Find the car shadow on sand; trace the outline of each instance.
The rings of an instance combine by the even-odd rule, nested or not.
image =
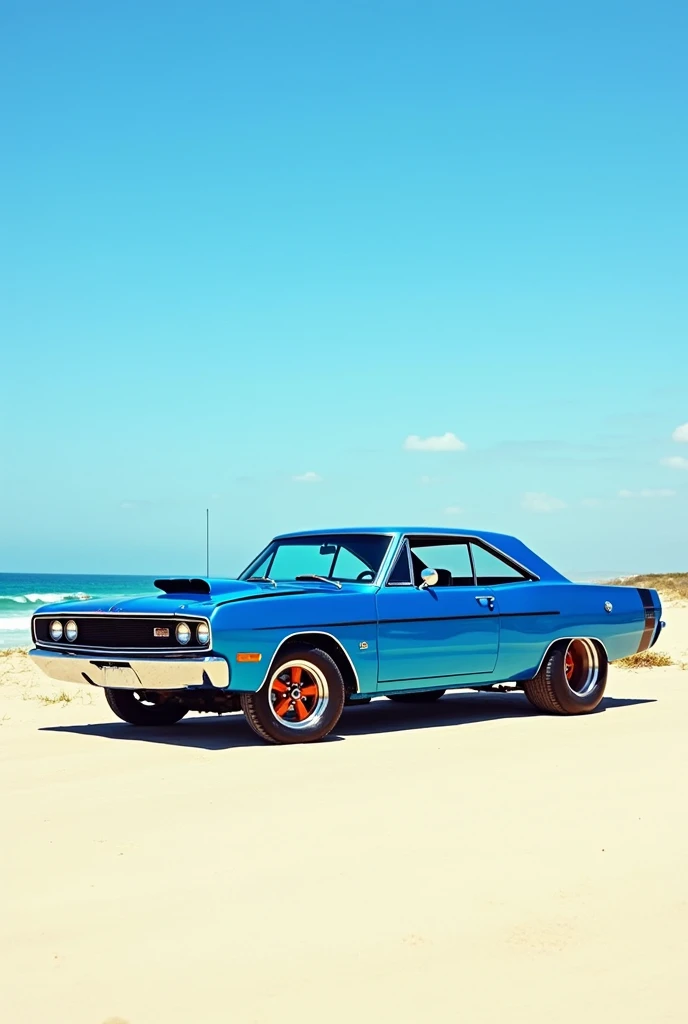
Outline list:
[[[324,742],[340,741],[349,737],[373,735],[430,728],[456,727],[500,720],[536,717],[549,717],[554,723],[572,719],[540,715],[521,694],[452,693],[433,703],[411,705],[380,699],[358,706],[346,707],[336,729]],[[242,714],[229,714],[219,718],[206,715],[193,715],[170,727],[136,727],[120,722],[42,727],[41,731],[62,732],[109,739],[142,741],[209,750],[223,750],[264,744],[250,729]],[[594,714],[655,702],[655,698],[631,699],[606,697]]]

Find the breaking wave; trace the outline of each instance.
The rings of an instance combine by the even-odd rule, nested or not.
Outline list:
[[[29,593],[22,595],[0,595],[0,608],[15,605],[37,605],[75,600],[87,600],[92,596],[82,592],[74,593]]]
[[[13,617],[0,617],[0,631],[11,631],[16,632],[30,629],[30,617],[15,616]]]

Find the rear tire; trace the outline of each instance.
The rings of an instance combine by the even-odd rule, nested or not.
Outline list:
[[[324,738],[339,721],[345,702],[345,687],[341,673],[335,661],[325,652],[319,649],[304,647],[288,647],[271,668],[269,678],[258,692],[240,694],[242,709],[249,724],[256,734],[266,741],[277,744],[286,744],[314,742]]]
[[[433,702],[439,700],[447,691],[444,689],[421,692],[413,692],[398,694],[388,695],[388,699],[396,702],[414,704],[419,704]]]
[[[188,710],[183,704],[168,698],[163,694],[157,694],[150,691],[135,691],[105,688],[105,695],[108,705],[117,717],[131,725],[140,726],[161,726],[175,724],[183,718]]]
[[[537,675],[524,683],[524,691],[531,704],[543,712],[565,715],[590,713],[598,706],[604,695],[607,680],[608,662],[604,649],[595,640],[577,638],[562,644],[547,654]]]

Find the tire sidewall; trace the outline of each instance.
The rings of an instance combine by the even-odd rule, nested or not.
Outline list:
[[[608,666],[606,656],[602,656],[598,648],[599,665],[597,681],[592,689],[583,696],[571,688],[566,677],[565,664],[565,649],[557,649],[549,655],[546,667],[546,680],[551,689],[554,696],[565,712],[569,714],[577,714],[592,711],[600,704],[605,692]]]
[[[314,648],[290,647],[279,655],[271,667],[268,677],[261,689],[251,696],[253,709],[259,718],[261,727],[271,740],[278,743],[304,743],[318,741],[331,732],[339,720],[344,706],[346,694],[342,675],[335,661],[326,652]],[[322,716],[312,728],[307,727],[295,729],[281,723],[276,717],[270,705],[270,682],[280,670],[280,666],[295,660],[311,663],[326,676],[328,691],[327,705]]]

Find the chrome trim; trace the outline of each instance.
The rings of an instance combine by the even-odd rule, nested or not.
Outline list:
[[[600,673],[600,668],[598,650],[595,644],[588,638],[575,638],[570,640],[566,648],[565,657],[570,650],[573,643],[580,642],[586,651],[588,659],[587,671],[587,675],[584,683],[580,690],[574,688],[567,678],[567,684],[570,690],[578,696],[583,697],[587,696],[594,688],[597,683]]]
[[[566,643],[568,647],[573,640],[582,640],[580,641],[590,640],[594,641],[601,646],[608,664],[610,664],[607,650],[605,644],[598,637],[582,636],[567,636],[560,637],[550,642],[538,665],[534,675],[538,674],[546,658],[553,647],[557,644]]]
[[[220,657],[190,658],[172,660],[131,658],[92,659],[40,649],[34,649],[29,652],[30,659],[49,677],[63,682],[131,690],[159,690],[184,689],[197,686],[206,688],[227,689],[229,685],[229,667],[227,661]],[[115,687],[112,680],[107,680],[108,667],[118,674]]]
[[[207,644],[186,646],[180,644],[175,648],[162,648],[158,646],[136,649],[136,654],[155,654],[162,657],[181,653],[194,654],[212,651],[213,638],[210,618],[197,615],[184,616],[180,613],[171,614],[167,613],[162,614],[133,612],[104,612],[84,611],[86,612],[54,613],[50,614],[37,612],[31,617],[31,634],[34,644],[41,649],[51,651],[64,651],[89,652],[108,655],[122,655],[122,648],[104,648],[70,642],[68,649],[62,640],[57,642],[37,641],[33,623],[38,619],[56,620],[60,618],[99,617],[111,616],[133,618],[147,618],[151,620],[168,620],[172,623],[183,621],[197,623],[202,622],[207,624],[209,632],[209,640]]]
[[[400,545],[405,540],[404,536],[396,532],[391,532],[381,534],[390,538],[390,542],[381,562],[379,571],[372,583],[375,586],[382,587],[386,579],[389,575],[395,563],[399,551]],[[411,581],[414,577],[411,573]]]
[[[404,537],[401,546],[397,548],[398,553],[395,558],[390,568],[388,575],[388,579],[385,585],[395,587],[407,586],[414,587],[414,579],[413,566],[408,538]],[[395,570],[402,556],[402,552],[401,547],[405,547],[409,574],[409,583],[403,582],[395,583],[389,582],[389,577]]]
[[[529,580],[535,582],[540,581],[540,577],[521,563],[517,561],[500,549],[481,538],[471,534],[435,534],[431,532],[420,534],[405,534],[401,536],[402,543],[407,542],[410,550],[410,537],[415,536],[431,538],[436,537],[447,543],[458,540],[473,543],[496,555],[509,565],[524,573]],[[394,564],[396,560],[389,566],[379,585],[386,586]],[[471,552],[469,547],[469,555],[473,569],[474,586],[478,586]],[[411,572],[411,579],[414,579],[413,572]]]
[[[315,580],[334,585],[338,589],[342,590],[342,584],[338,579],[332,578],[317,574],[300,574],[294,578],[297,583],[304,580]]]
[[[127,650],[121,647],[113,648],[103,648],[77,644],[70,641],[69,646],[61,642],[49,644],[41,641],[37,641],[33,638],[37,648],[46,651],[59,653],[64,652],[74,652],[85,655],[91,653],[108,657],[121,655]],[[170,657],[178,657],[182,655],[194,655],[209,653],[212,649],[210,643],[202,646],[185,647],[181,645],[163,649],[159,647],[155,648],[135,648],[136,654],[149,655],[156,655],[161,658]]]
[[[351,657],[339,638],[327,631],[320,629],[313,629],[309,630],[303,630],[290,634],[283,638],[272,657],[269,667],[258,689],[262,689],[270,675],[275,661],[281,649],[287,642],[295,637],[304,636],[314,636],[323,635],[333,639],[342,650],[350,664],[356,683],[356,692],[360,694],[360,680],[355,666]]]

